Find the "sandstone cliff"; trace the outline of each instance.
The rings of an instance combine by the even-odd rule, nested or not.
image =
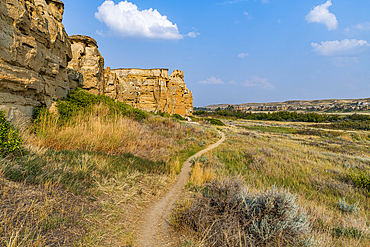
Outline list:
[[[97,95],[103,94],[143,110],[157,112],[161,111],[172,114],[179,114],[184,116],[192,114],[193,107],[192,94],[186,87],[182,71],[175,70],[170,77],[167,69],[116,69],[112,70],[108,68],[104,70],[104,59],[99,52],[97,42],[88,36],[75,35],[70,37],[73,57],[68,66],[69,70],[68,72],[71,85],[80,85],[89,92]]]
[[[170,77],[167,69],[113,69],[107,68],[105,71],[105,94],[115,99],[126,103],[143,110],[157,112],[161,111],[171,114],[179,114],[185,116],[191,115],[193,110],[193,103],[192,92],[188,90],[185,84],[182,70],[175,70]]]
[[[0,53],[0,110],[6,110],[9,119],[23,115],[27,117],[32,116],[33,107],[44,105],[50,107],[53,99],[58,99],[66,96],[70,89],[67,73],[67,64],[71,59],[72,55],[71,50],[71,44],[62,24],[62,19],[64,8],[64,4],[58,0],[0,0]]]
[[[73,57],[67,67],[73,71],[69,71],[70,79],[72,81],[79,80],[79,81],[78,84],[82,84],[82,88],[94,94],[103,94],[104,88],[104,59],[99,52],[97,42],[93,39],[91,37],[79,35],[70,36]],[[82,78],[75,78],[76,76],[75,72],[78,72],[82,74],[83,78],[83,81],[80,80]]]

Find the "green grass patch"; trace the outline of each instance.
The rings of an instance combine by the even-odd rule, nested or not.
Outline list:
[[[21,151],[22,140],[19,135],[18,131],[8,122],[3,111],[0,111],[0,157],[4,157],[13,154],[15,155],[20,153]]]

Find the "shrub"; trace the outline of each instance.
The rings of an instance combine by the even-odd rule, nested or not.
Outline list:
[[[341,237],[354,238],[358,238],[356,239],[363,237],[363,233],[359,230],[356,228],[352,227],[348,228],[340,226],[336,227],[334,227],[333,230],[332,235],[335,237]]]
[[[341,199],[339,199],[339,203],[337,205],[341,211],[346,212],[352,213],[352,212],[356,213],[358,212],[360,208],[357,206],[359,206],[359,202],[352,204],[347,204],[347,201],[346,203],[345,198]]]
[[[360,188],[364,188],[370,191],[370,175],[368,173],[362,172],[359,174],[357,174],[353,173],[349,175],[348,176],[348,177],[356,186]]]
[[[172,117],[176,119],[184,121],[185,119],[185,118],[178,114],[173,114]]]
[[[258,195],[252,195],[243,190],[242,183],[238,180],[234,178],[232,179],[215,180],[206,184],[202,194],[194,199],[191,205],[180,209],[176,215],[177,227],[181,229],[189,230],[201,240],[201,245],[206,246],[312,246],[316,244],[309,236],[311,230],[308,218],[305,214],[299,213],[299,208],[295,201],[297,196],[292,195],[283,189],[272,188]]]
[[[201,148],[202,147],[206,145],[206,141],[203,140],[203,141],[198,142],[198,144]]]
[[[18,131],[8,122],[3,111],[0,111],[0,157],[4,157],[9,155],[11,154],[15,154],[21,151],[21,148],[22,140],[19,135]]]
[[[63,120],[68,120],[78,112],[81,111],[87,112],[91,112],[95,105],[102,104],[109,107],[111,115],[117,114],[121,114],[123,116],[129,116],[134,118],[139,121],[147,118],[149,114],[141,110],[128,105],[121,102],[116,101],[108,96],[100,95],[94,95],[89,93],[82,89],[79,88],[69,94],[66,100],[59,100],[57,104],[57,108],[59,113],[59,117]]]
[[[225,126],[225,125],[221,120],[214,118],[210,118],[205,120],[208,121],[210,124],[215,125],[221,126]]]

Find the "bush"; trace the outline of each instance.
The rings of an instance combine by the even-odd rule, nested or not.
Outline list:
[[[68,120],[78,112],[81,111],[88,112],[92,111],[94,105],[102,104],[108,106],[112,115],[119,113],[123,116],[129,116],[134,118],[139,121],[147,118],[148,114],[141,110],[128,105],[121,102],[116,101],[108,96],[101,95],[97,96],[89,93],[82,89],[78,88],[73,92],[71,92],[65,100],[59,100],[57,104],[57,108],[59,113],[60,120]]]
[[[347,204],[347,201],[346,203],[345,198],[341,199],[339,199],[339,203],[337,205],[341,211],[346,212],[353,213],[351,212],[357,213],[359,210],[359,202],[358,202],[354,204]]]
[[[213,125],[224,126],[226,125],[220,120],[215,118],[210,118],[208,119],[204,119],[207,121],[211,124]]]
[[[172,117],[176,119],[184,121],[185,119],[185,118],[178,114],[173,114]]]
[[[3,111],[0,111],[0,157],[4,157],[7,156],[11,154],[16,154],[21,151],[21,148],[22,140],[19,135],[18,131],[8,122]]]
[[[348,177],[356,186],[360,188],[364,188],[370,191],[370,175],[364,172],[359,173],[361,174],[355,174],[353,173],[348,176]]]
[[[206,185],[202,194],[194,199],[193,203],[190,206],[180,209],[176,215],[177,227],[181,229],[189,230],[200,239],[203,246],[312,246],[316,244],[309,236],[311,229],[306,215],[299,213],[299,209],[295,201],[296,197],[283,189],[279,189],[273,188],[258,195],[252,195],[243,190],[242,183],[234,178],[232,179],[214,180]]]
[[[347,228],[340,226],[338,227],[334,227],[333,230],[332,235],[335,237],[341,237],[354,238],[358,238],[356,239],[363,237],[364,234],[359,230],[353,227]]]

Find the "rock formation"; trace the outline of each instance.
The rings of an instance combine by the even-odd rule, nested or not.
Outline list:
[[[58,0],[0,0],[0,53],[0,110],[5,110],[9,119],[20,117],[21,115],[28,117],[32,115],[33,107],[44,105],[50,107],[53,99],[57,99],[65,97],[70,89],[67,73],[67,64],[71,59],[72,55],[71,50],[71,44],[62,24],[62,19],[64,8],[64,4]]]
[[[72,45],[72,52],[73,56],[72,61],[69,62],[68,67],[70,69],[69,73],[70,81],[76,81],[78,85],[82,83],[82,87],[89,92],[97,95],[103,93],[104,89],[104,59],[101,55],[98,49],[97,42],[93,39],[87,36],[78,35],[74,35],[70,37]],[[79,76],[76,72],[81,73],[83,77],[83,81]]]
[[[172,114],[191,115],[193,109],[192,100],[192,93],[187,89],[183,79],[183,72],[176,69],[170,77],[167,69],[130,69],[104,70],[104,59],[99,52],[96,40],[86,36],[76,35],[70,37],[66,34],[62,21],[64,5],[60,0],[0,0],[0,109],[6,112],[9,120],[32,116],[34,107],[46,106],[50,108],[55,100],[66,97],[69,91],[79,86],[94,94],[104,94],[113,98],[144,110],[156,112],[160,111]]]
[[[193,103],[192,92],[189,91],[184,83],[182,71],[175,70],[170,77],[167,69],[116,69],[112,70],[108,67],[105,71],[105,94],[113,98],[143,110],[157,112],[161,111],[171,114],[179,114],[185,116],[191,115],[193,110]]]

